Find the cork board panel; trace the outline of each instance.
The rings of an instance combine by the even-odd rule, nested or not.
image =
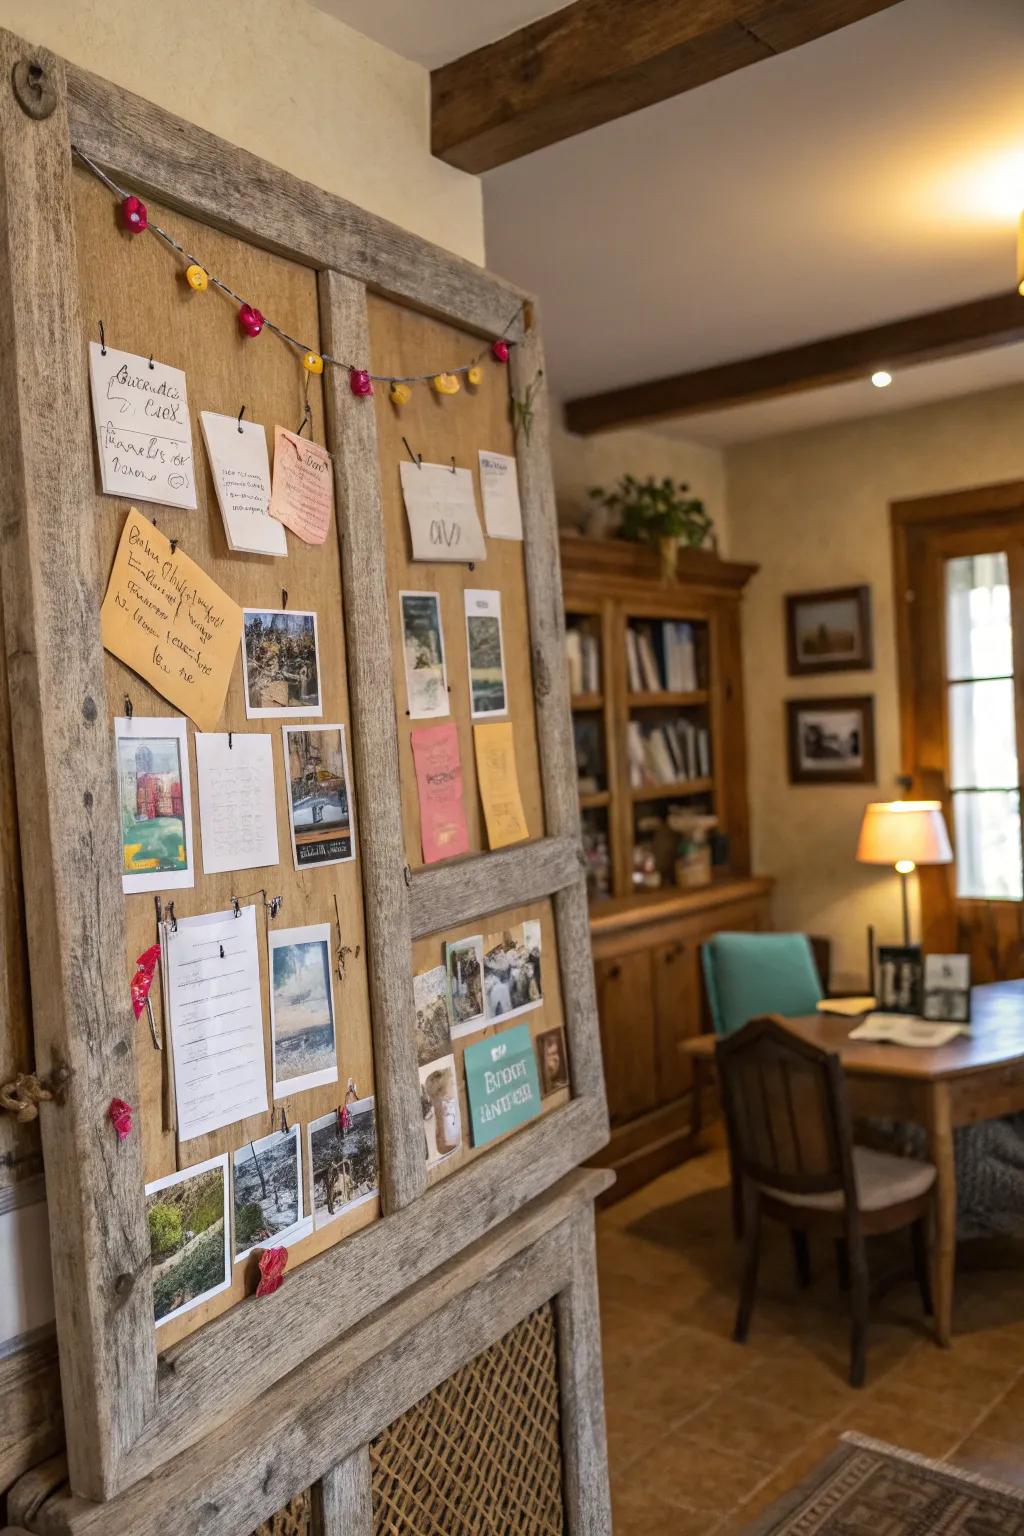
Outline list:
[[[393,407],[383,384],[375,395],[386,540],[388,594],[406,856],[410,869],[422,867],[419,811],[410,735],[415,727],[437,722],[408,719],[399,594],[401,590],[439,592],[451,713],[458,732],[470,850],[481,851],[488,847],[477,787],[473,742],[463,594],[467,587],[500,590],[509,715],[493,717],[512,721],[520,791],[531,839],[545,831],[536,733],[523,547],[521,542],[486,538],[487,558],[475,565],[411,561],[411,543],[400,483],[400,461],[409,457],[402,436],[423,460],[472,470],[482,529],[484,524],[478,457],[479,449],[514,455],[507,368],[487,356],[482,360],[482,382],[475,391],[464,383],[457,396],[440,397],[426,384],[415,385],[408,405]],[[418,374],[430,368],[458,366],[476,356],[485,344],[477,337],[373,295],[368,296],[373,372],[380,374]]]
[[[530,1126],[531,1121],[480,1148],[472,1148],[463,1058],[466,1047],[513,1025],[528,1024],[534,1041],[543,1032],[564,1026],[564,1013],[552,903],[545,899],[539,902],[503,910],[463,925],[415,940],[412,947],[413,974],[418,974],[445,962],[445,944],[482,933],[486,952],[488,937],[531,918],[541,922],[541,966],[543,1001],[539,1007],[509,1019],[497,1021],[472,1034],[452,1041],[459,1095],[462,1130],[462,1146],[428,1171],[428,1183],[444,1178]],[[542,1099],[542,1113],[546,1114],[569,1102],[570,1089],[565,1087]],[[572,1071],[565,1047],[565,1064]]]
[[[84,355],[102,317],[108,345],[183,368],[187,377],[199,509],[190,512],[140,502],[142,510],[241,605],[279,609],[286,589],[289,609],[317,612],[323,713],[314,723],[344,723],[351,741],[338,544],[333,527],[322,547],[308,546],[289,532],[287,556],[277,558],[229,552],[198,418],[203,409],[236,415],[244,403],[247,417],[266,426],[271,454],[276,422],[296,430],[302,418],[305,375],[299,355],[269,330],[251,341],[240,336],[236,307],[214,289],[193,294],[181,279],[182,264],[152,235],[128,237],[116,227],[114,200],[90,175],[78,169],[74,179]],[[360,857],[353,862],[295,872],[293,868],[282,751],[281,723],[301,725],[303,720],[246,720],[240,658],[233,673],[220,730],[265,731],[272,736],[279,840],[278,866],[209,876],[203,875],[193,723],[188,722],[196,876],[195,889],[167,892],[179,917],[230,909],[232,894],[257,905],[269,1112],[178,1146],[167,1117],[166,1052],[154,1051],[144,1013],[136,1030],[142,1134],[147,1181],[235,1149],[279,1127],[282,1106],[289,1125],[301,1124],[304,1213],[311,1211],[307,1125],[339,1105],[350,1077],[363,1097],[374,1092]],[[350,948],[344,982],[333,974],[339,1081],[273,1103],[266,916],[257,888],[284,898],[274,929],[330,922],[333,956],[340,941]],[[150,203],[150,219],[165,228],[238,293],[245,295],[291,335],[319,347],[316,273]],[[126,695],[138,715],[177,715],[172,707],[117,659],[106,657],[106,685],[110,716],[123,714]],[[159,1328],[158,1343],[162,1350],[240,1300],[254,1286],[254,1260],[234,1267],[232,1288]],[[123,984],[126,1002],[135,957],[156,940],[154,895],[142,893],[124,896],[127,939]],[[290,1268],[377,1218],[379,1202],[368,1202],[291,1247]],[[130,501],[97,494],[92,515],[106,568],[111,565]],[[324,442],[321,382],[310,379],[313,439]],[[153,988],[154,1011],[166,1037],[157,985]],[[355,782],[351,799],[358,806],[361,785]]]

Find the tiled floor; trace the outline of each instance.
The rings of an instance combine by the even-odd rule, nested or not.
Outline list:
[[[1024,1486],[1024,1267],[1018,1252],[985,1255],[985,1269],[968,1252],[958,1281],[954,1348],[943,1352],[932,1343],[914,1285],[900,1280],[875,1304],[866,1387],[856,1392],[846,1384],[848,1329],[844,1297],[838,1292],[831,1244],[813,1247],[814,1285],[806,1293],[796,1290],[787,1233],[768,1227],[759,1298],[748,1345],[731,1342],[737,1257],[732,1240],[724,1153],[711,1151],[600,1213],[598,1239],[609,1449],[616,1536],[735,1536],[765,1505],[799,1480],[832,1449],[840,1432],[848,1428]],[[904,1255],[889,1247],[880,1267]]]

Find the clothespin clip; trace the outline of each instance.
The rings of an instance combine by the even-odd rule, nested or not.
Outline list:
[[[232,896],[231,899],[233,913],[233,917],[236,919],[240,918],[241,914],[241,910],[239,900],[236,896]]]
[[[265,905],[269,919],[273,920],[277,917],[283,904],[283,895],[277,895],[265,900]]]
[[[124,710],[125,716],[128,720],[132,719],[134,710],[132,701],[129,695],[125,694],[124,699]]]
[[[454,454],[451,458],[451,469],[450,471],[454,477],[457,471],[456,470],[456,460]]]
[[[408,453],[410,458],[418,468],[422,469],[422,455],[418,455],[414,452],[409,443],[407,438],[403,435],[402,441]]]
[[[240,409],[237,420],[237,430],[240,436],[243,434],[242,421],[246,408],[246,404],[243,404]]]
[[[175,904],[172,900],[167,906],[168,924],[172,932],[177,933],[178,929],[178,922],[175,911]]]
[[[220,943],[218,947],[219,947],[219,957],[223,960],[225,957],[225,952],[224,948],[223,943]]]
[[[291,1130],[288,1122],[284,1105],[282,1105],[280,1111],[280,1129],[282,1133],[286,1134]]]

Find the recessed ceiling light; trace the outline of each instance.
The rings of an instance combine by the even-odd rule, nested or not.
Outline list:
[[[871,375],[871,382],[875,387],[880,389],[888,387],[893,381],[891,373],[885,370],[878,370]]]

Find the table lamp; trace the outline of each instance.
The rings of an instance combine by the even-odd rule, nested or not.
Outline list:
[[[918,865],[938,865],[952,862],[953,856],[940,801],[900,801],[871,803],[866,807],[860,831],[856,857],[859,862],[893,866],[901,878],[904,944],[910,945],[910,929],[908,879]]]

